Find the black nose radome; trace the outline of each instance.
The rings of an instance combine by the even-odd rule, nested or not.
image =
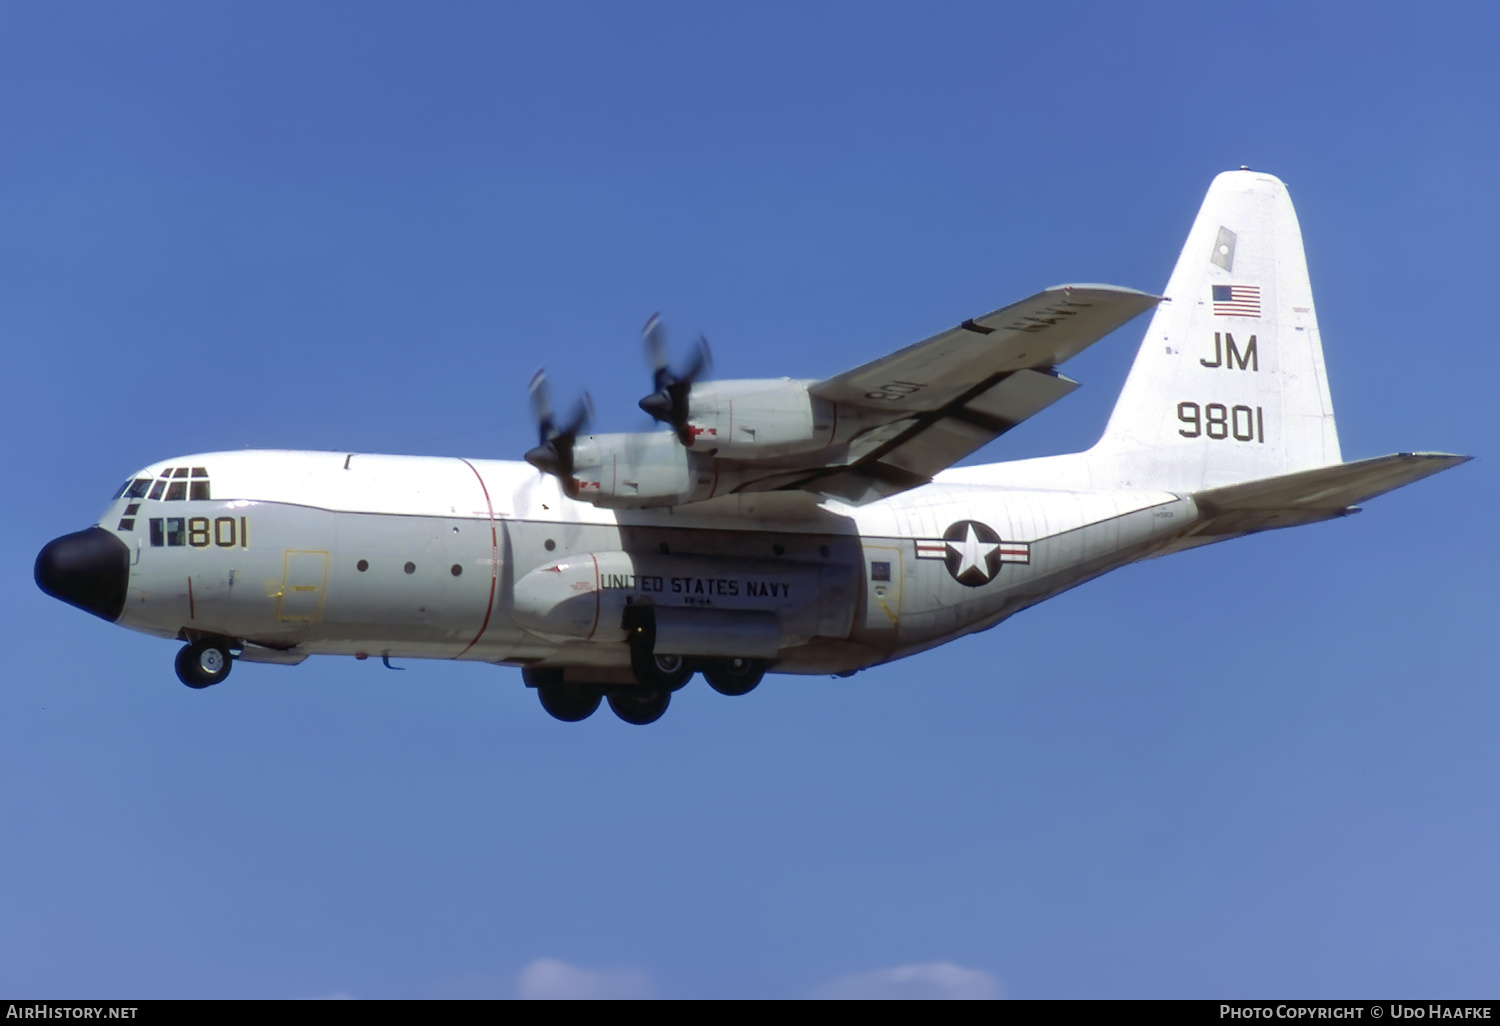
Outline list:
[[[62,536],[48,543],[40,552],[35,562],[34,575],[38,586],[47,594],[113,622],[122,614],[125,605],[129,575],[129,547],[115,535],[99,527]]]

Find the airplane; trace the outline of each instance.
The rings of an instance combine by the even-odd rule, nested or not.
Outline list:
[[[518,668],[548,714],[570,723],[590,717],[604,700],[628,724],[653,723],[697,672],[721,694],[745,695],[770,673],[851,675],[996,626],[1019,611],[1112,570],[1139,561],[1258,532],[1345,517],[1369,499],[1461,463],[1471,457],[1421,451],[1343,462],[1298,221],[1282,181],[1243,167],[1214,178],[1162,297],[1108,285],[1059,285],[826,380],[705,381],[707,343],[682,373],[671,371],[656,318],[645,328],[654,389],[639,405],[669,431],[587,435],[588,405],[559,423],[540,375],[531,388],[540,437],[525,462],[300,451],[242,451],[183,456],[147,466],[122,484],[96,526],[52,540],[38,553],[34,576],[43,592],[132,630],[182,642],[175,670],[195,690],[224,682],[235,662],[298,665],[312,655],[470,660]],[[965,467],[953,465],[1077,388],[1057,367],[1147,310],[1155,312],[1101,439],[1084,452]]]

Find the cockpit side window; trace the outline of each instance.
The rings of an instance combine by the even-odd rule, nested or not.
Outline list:
[[[174,501],[186,499],[187,486],[187,482],[173,480],[167,488],[165,497],[167,501]]]

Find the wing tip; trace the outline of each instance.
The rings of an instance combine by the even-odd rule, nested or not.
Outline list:
[[[1155,294],[1125,287],[1099,283],[1065,283],[1046,288],[1043,293],[1062,292],[1077,292],[1081,291],[1100,292],[1123,297],[1132,297],[1149,300],[1153,304],[1161,302],[1163,297]]]
[[[1457,466],[1474,460],[1476,456],[1433,451],[1411,451],[1392,454],[1392,458],[1407,460],[1415,459],[1427,462],[1441,462],[1447,467]]]

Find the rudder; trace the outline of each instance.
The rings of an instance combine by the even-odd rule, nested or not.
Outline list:
[[[1284,183],[1273,176],[1244,169],[1219,174],[1212,183],[1149,328],[1101,440],[1087,453],[1094,483],[1187,492],[1341,463],[1340,451],[1299,225]]]

